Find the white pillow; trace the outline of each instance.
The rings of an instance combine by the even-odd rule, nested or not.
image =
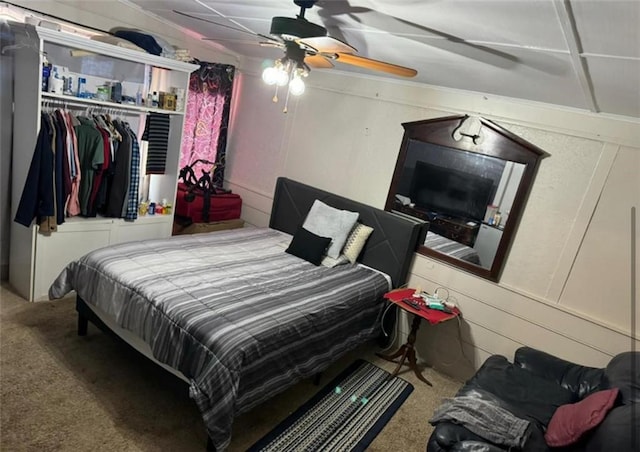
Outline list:
[[[367,240],[373,231],[373,228],[360,223],[357,223],[346,240],[344,247],[342,251],[342,255],[346,256],[352,264],[356,262]]]
[[[321,262],[321,265],[329,268],[333,268],[342,265],[349,264],[349,259],[344,255],[340,255],[338,259],[335,259],[325,255]]]
[[[302,227],[315,234],[324,237],[330,237],[332,240],[327,252],[327,256],[337,259],[349,235],[359,216],[359,212],[353,212],[337,209],[326,204],[318,200],[315,200]]]

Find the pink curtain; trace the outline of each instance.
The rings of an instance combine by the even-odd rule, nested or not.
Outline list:
[[[227,132],[234,71],[235,67],[228,65],[200,62],[201,68],[193,72],[190,77],[189,90],[185,113],[185,123],[181,151],[180,168],[193,164],[196,160],[202,159],[217,163],[213,178],[215,185],[222,186],[224,171]],[[198,163],[193,167],[197,179],[202,175],[201,169],[209,170],[211,166]]]

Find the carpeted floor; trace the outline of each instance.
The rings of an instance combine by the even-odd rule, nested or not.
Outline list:
[[[14,294],[5,283],[0,288],[0,382],[1,396],[0,451],[205,451],[206,435],[198,410],[185,391],[166,380],[158,378],[153,366],[138,355],[90,324],[88,337],[76,336],[76,316],[73,297],[53,302],[29,303]],[[412,373],[405,371],[400,375],[415,386],[414,391],[371,445],[370,451],[424,451],[431,428],[427,421],[442,399],[453,395],[461,387],[459,383],[428,368],[424,374],[435,384],[432,388],[418,380]],[[230,451],[243,451],[299,406],[355,359],[360,357],[392,372],[394,365],[376,357],[374,346],[365,346],[342,358],[324,373],[320,385],[316,386],[310,381],[301,382],[248,413],[236,418]]]

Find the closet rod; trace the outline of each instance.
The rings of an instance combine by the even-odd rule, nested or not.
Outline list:
[[[60,100],[42,100],[42,108],[44,112],[50,109],[60,108],[65,110],[72,109],[84,110],[90,114],[101,114],[124,115],[138,115],[142,112],[136,111],[131,111],[120,109],[103,106],[96,106],[84,104],[77,102],[67,102]]]
[[[176,111],[145,107],[141,106],[125,104],[119,104],[91,99],[80,99],[69,96],[63,96],[58,94],[46,93],[42,93],[41,105],[51,104],[84,108],[90,108],[106,110],[113,110],[131,113],[143,113],[152,112],[171,115],[183,115],[184,113],[180,111]]]

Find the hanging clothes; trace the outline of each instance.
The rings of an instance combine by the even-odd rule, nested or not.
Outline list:
[[[101,134],[93,124],[92,120],[86,117],[77,117],[81,124],[75,127],[78,140],[78,147],[80,162],[81,182],[80,180],[79,200],[82,216],[88,216],[89,212],[89,204],[96,170],[99,170],[104,162],[103,143],[103,138]]]
[[[104,182],[105,184],[104,175],[108,172],[111,161],[112,137],[106,128],[108,126],[101,127],[97,117],[93,117],[96,122],[95,126],[102,137],[102,144],[103,162],[97,170],[96,168],[87,210],[88,214],[87,216],[94,217],[96,216],[100,207],[102,206],[98,197]]]
[[[153,113],[148,114],[142,139],[148,142],[148,146],[146,166],[146,174],[165,174],[167,152],[168,150],[168,141],[170,129],[170,116],[165,114]]]
[[[54,206],[53,173],[54,167],[52,143],[53,134],[47,114],[42,113],[41,118],[41,126],[32,159],[14,221],[25,226],[29,227],[35,218],[39,223],[40,220],[54,215]]]
[[[43,112],[41,116],[41,127],[20,202],[16,214],[15,221],[28,227],[36,218],[40,232],[52,232],[70,216],[80,215],[90,217],[101,215],[132,220],[137,218],[140,175],[140,151],[137,137],[126,122],[112,119],[107,115],[95,115],[91,117],[75,117],[63,109],[51,113]]]
[[[64,112],[67,128],[71,136],[70,145],[72,148],[69,153],[71,180],[71,190],[67,204],[67,214],[70,216],[75,216],[80,214],[81,212],[79,200],[79,189],[81,177],[80,166],[80,162],[78,150],[78,142],[74,126],[79,125],[79,121],[68,112]]]
[[[54,157],[54,169],[55,211],[56,225],[64,224],[66,199],[64,189],[64,156],[66,152],[66,127],[61,119],[58,111],[50,115],[56,132],[55,146],[53,147]]]
[[[114,165],[113,174],[108,192],[108,195],[105,212],[106,216],[118,218],[122,216],[122,210],[126,200],[129,186],[132,147],[130,135],[123,131],[120,125],[114,123],[123,140],[119,144],[113,165]]]
[[[137,219],[140,173],[140,152],[137,138],[133,131],[127,126],[126,128],[131,138],[132,144],[131,167],[131,175],[129,187],[129,194],[126,212],[123,217],[127,220],[133,220]]]

